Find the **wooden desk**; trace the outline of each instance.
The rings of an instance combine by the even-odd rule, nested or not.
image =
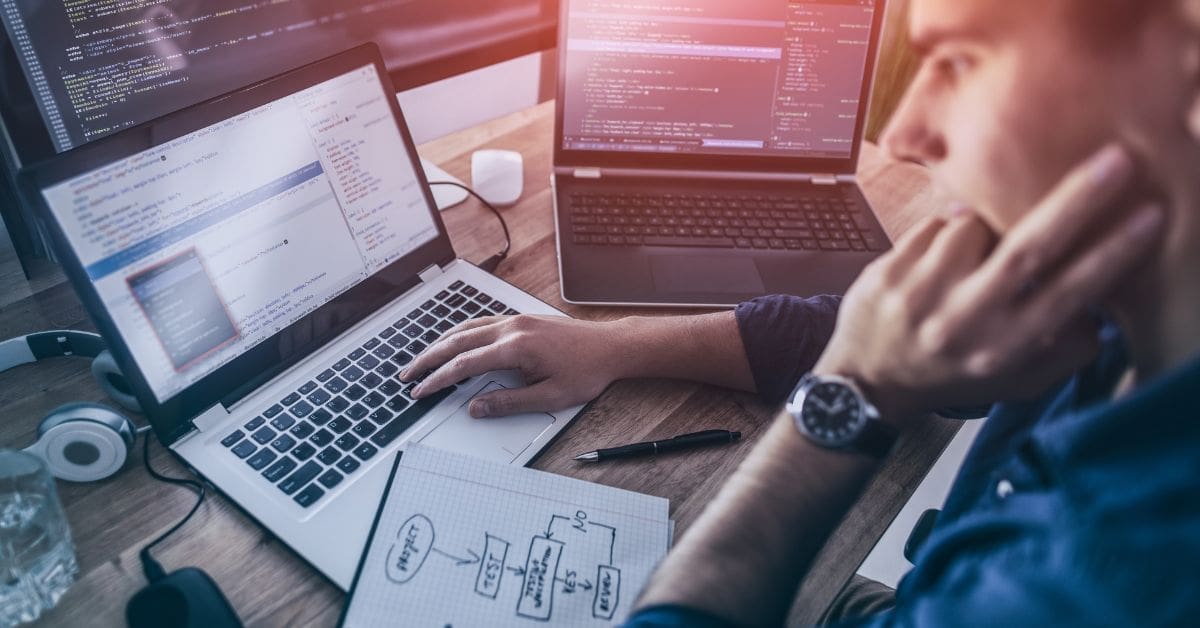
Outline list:
[[[544,470],[668,498],[682,534],[752,447],[777,410],[750,395],[677,381],[622,381],[598,398],[532,466]],[[195,499],[190,492],[155,482],[141,469],[141,441],[127,469],[102,484],[58,484],[75,539],[81,570],[77,583],[41,622],[46,625],[124,625],[124,605],[144,585],[137,550],[182,518]],[[194,564],[215,578],[247,625],[333,625],[345,596],[222,497],[210,497],[194,519],[155,553],[168,570]],[[595,320],[666,311],[575,307],[562,303],[559,293],[549,184],[554,103],[539,106],[423,145],[421,154],[466,180],[471,151],[485,146],[520,150],[526,161],[525,196],[520,204],[506,211],[514,241],[511,256],[499,267],[500,276],[576,317]],[[957,425],[948,421],[933,424],[904,442],[831,541],[799,595],[792,623],[812,623],[865,557],[952,435]],[[86,361],[63,359],[19,368],[0,376],[0,446],[23,446],[33,439],[36,419],[67,400],[106,401],[90,377]],[[9,249],[0,251],[0,339],[49,328],[92,328],[71,287],[53,272],[32,282],[24,280]],[[932,194],[922,169],[885,161],[868,145],[860,176],[887,229],[895,236],[943,201]],[[708,428],[737,429],[747,436],[738,446],[589,467],[569,460],[574,453],[630,441],[663,437]],[[444,214],[456,248],[466,258],[479,262],[503,244],[493,218],[472,201]],[[184,469],[155,442],[151,461],[159,469],[177,476]]]

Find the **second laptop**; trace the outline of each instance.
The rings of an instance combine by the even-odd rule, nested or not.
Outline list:
[[[827,0],[822,2],[678,0],[634,6],[609,0],[564,0],[561,5],[554,184],[563,299],[575,303],[725,306],[771,292],[802,295],[842,293],[869,262],[891,247],[855,179],[883,10],[881,0]]]

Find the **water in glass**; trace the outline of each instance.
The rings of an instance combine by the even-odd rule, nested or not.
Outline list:
[[[41,460],[29,454],[10,450],[0,450],[0,626],[8,627],[31,621],[54,606],[72,583],[78,570],[69,528],[55,489],[54,482]]]

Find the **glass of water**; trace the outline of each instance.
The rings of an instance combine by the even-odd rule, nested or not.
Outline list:
[[[13,626],[36,619],[43,611],[52,609],[73,582],[78,569],[68,524],[56,492],[54,481],[40,459],[27,453],[10,450],[0,450],[0,626]]]

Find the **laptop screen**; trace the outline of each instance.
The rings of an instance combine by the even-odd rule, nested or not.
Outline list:
[[[368,65],[41,190],[45,201],[155,396],[161,403],[358,284],[397,259],[438,237],[436,224],[375,65]]]
[[[875,0],[656,0],[652,2],[628,2],[621,0],[568,0],[564,62],[562,151],[622,151],[706,155],[840,159],[852,157],[875,16]]]

